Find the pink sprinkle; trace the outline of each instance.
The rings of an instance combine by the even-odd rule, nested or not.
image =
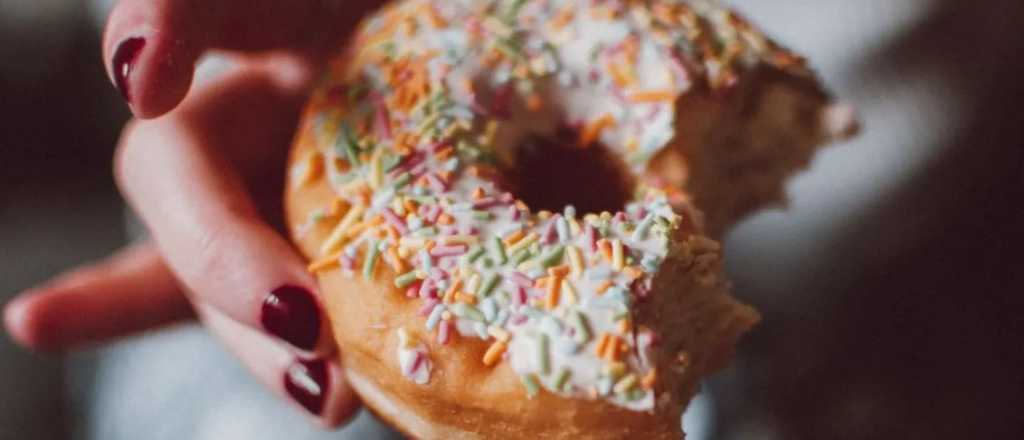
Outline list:
[[[411,375],[418,371],[422,366],[424,362],[424,355],[420,352],[416,350],[414,359],[410,367],[409,375]]]
[[[447,345],[448,341],[449,342],[452,323],[448,320],[443,320],[440,324],[437,336],[437,342],[442,345]]]
[[[542,239],[543,244],[552,244],[556,241],[557,237],[556,232],[555,225],[557,218],[557,216],[549,222],[543,234]]]
[[[645,207],[641,206],[637,209],[636,214],[636,219],[637,221],[641,221],[643,219],[647,216],[647,212]]]
[[[514,299],[514,304],[518,306],[522,306],[526,304],[527,300],[527,293],[526,289],[522,287],[516,286],[514,290],[514,294],[513,301]]]
[[[510,272],[507,279],[515,285],[522,288],[527,289],[532,288],[534,283],[532,279],[518,271]]]
[[[514,196],[509,192],[505,192],[500,195],[499,200],[503,203],[512,203],[514,200]]]
[[[403,161],[391,172],[396,175],[403,173],[402,172],[411,170],[414,167],[420,164],[424,160],[426,156],[421,152],[416,152],[412,154],[407,156],[403,160]]]
[[[453,235],[457,235],[459,231],[457,227],[453,225],[448,225],[450,226],[444,226],[440,229],[441,235],[447,235],[445,236]]]
[[[430,251],[430,255],[437,257],[445,257],[458,256],[464,254],[468,249],[468,245],[440,245],[433,247]]]
[[[449,276],[449,274],[441,268],[435,267],[431,269],[429,274],[432,279],[439,281],[447,279]]]
[[[518,221],[521,217],[521,211],[514,205],[513,205],[509,207],[512,220]]]
[[[487,209],[503,204],[501,201],[493,197],[485,197],[474,202],[473,207],[475,209]]]
[[[406,291],[406,296],[409,298],[416,298],[418,295],[419,286],[418,286],[414,284],[408,287]]]
[[[621,211],[619,211],[614,215],[614,220],[618,222],[622,222],[626,220],[626,216],[625,212]]]
[[[468,235],[472,236],[477,235],[479,234],[479,230],[480,229],[475,226],[471,225],[463,225],[460,229],[460,233],[463,235]]]
[[[419,290],[419,295],[421,298],[428,299],[437,298],[437,291],[436,286],[433,280],[428,278],[421,283]]]
[[[385,208],[382,212],[383,218],[384,216],[386,222],[393,226],[400,235],[405,235],[408,231],[405,223],[403,219],[402,219],[389,208]]]
[[[425,317],[429,316],[435,306],[440,303],[437,299],[431,298],[424,302],[423,306],[418,310],[418,316]]]
[[[353,270],[355,266],[355,261],[350,257],[346,255],[342,255],[339,259],[340,261],[340,265],[345,269],[349,270]]]
[[[528,320],[527,316],[523,314],[519,314],[512,316],[510,319],[511,324],[516,325],[520,325],[524,323]]]
[[[392,135],[391,126],[388,114],[387,108],[383,101],[378,99],[376,105],[377,109],[375,123],[374,125],[378,135],[382,139],[391,139]]]
[[[591,252],[596,252],[598,248],[597,247],[597,231],[593,226],[588,224],[585,230],[585,236]]]

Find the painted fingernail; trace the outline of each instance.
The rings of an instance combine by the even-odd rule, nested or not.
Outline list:
[[[304,350],[311,350],[315,347],[319,337],[321,324],[319,307],[316,300],[310,291],[302,287],[286,285],[273,290],[266,298],[262,306],[261,315],[261,323],[268,332],[293,345]]]
[[[135,60],[145,45],[145,39],[140,37],[133,37],[124,40],[119,44],[114,53],[111,64],[114,80],[114,84],[126,102],[131,102],[131,91],[129,85],[129,78],[131,74]]]
[[[284,387],[288,394],[298,403],[314,415],[320,415],[323,409],[329,380],[326,362],[321,359],[316,360],[297,360],[289,366],[284,375]]]

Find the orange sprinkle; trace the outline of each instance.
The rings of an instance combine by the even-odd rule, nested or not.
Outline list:
[[[596,346],[596,353],[598,357],[603,358],[605,357],[604,352],[606,351],[611,339],[611,335],[608,333],[602,333]]]
[[[529,110],[534,112],[539,111],[543,108],[543,101],[541,97],[537,94],[532,94],[527,97],[526,105]]]
[[[517,230],[504,239],[504,244],[507,246],[511,245],[517,242],[524,237],[525,233],[521,230]]]
[[[437,223],[441,225],[450,225],[454,223],[454,218],[450,215],[446,213],[442,214],[438,217]]]
[[[332,201],[326,214],[331,217],[341,215],[342,211],[347,210],[348,205],[340,198],[335,197]]]
[[[621,63],[613,63],[615,62],[607,64],[608,71],[611,76],[613,81],[617,87],[624,89],[631,87],[636,83],[635,75],[629,67],[625,66]]]
[[[407,272],[408,268],[404,260],[399,257],[396,247],[390,246],[387,250],[386,254],[388,257],[388,261],[395,273],[400,274]]]
[[[642,103],[671,102],[676,98],[675,93],[670,90],[651,90],[649,91],[642,91],[633,93],[629,95],[629,100],[633,102]]]
[[[598,140],[603,130],[614,124],[614,119],[611,115],[606,113],[599,118],[586,125],[580,134],[579,143],[580,147],[588,147]]]
[[[443,297],[443,303],[451,303],[455,301],[456,293],[460,290],[462,286],[462,282],[461,278],[455,278],[453,283],[445,293]]]
[[[604,358],[609,361],[614,362],[618,361],[620,357],[620,353],[625,347],[620,338],[616,336],[610,335],[609,342],[605,349]]]
[[[548,286],[549,286],[549,282],[551,277],[540,277],[535,281],[534,286],[534,287],[542,289]]]
[[[553,277],[563,277],[567,276],[570,272],[570,266],[563,264],[564,265],[555,266],[548,269],[548,274]]]
[[[560,301],[561,285],[562,277],[549,277],[551,278],[548,284],[548,294],[546,298],[546,304],[547,309],[551,310],[556,308]]]
[[[484,189],[481,187],[477,187],[473,190],[472,195],[473,199],[476,200],[482,199],[486,194]]]
[[[507,349],[507,344],[499,340],[493,343],[487,350],[484,355],[482,361],[485,366],[492,366],[497,363],[497,362]]]
[[[653,388],[657,380],[657,368],[653,368],[641,379],[641,385],[644,389],[649,390]]]
[[[610,288],[613,284],[611,280],[605,280],[597,286],[596,291],[599,295],[602,294]]]
[[[439,160],[444,160],[452,156],[455,151],[453,147],[449,146],[437,152],[434,156]]]
[[[445,19],[436,11],[432,5],[428,4],[424,4],[424,9],[426,13],[427,18],[430,22],[431,25],[435,28],[444,28],[448,25]]]
[[[625,268],[624,267],[623,272],[631,281],[636,279],[640,277],[643,273],[640,269],[635,266],[629,266]]]
[[[472,295],[460,290],[454,294],[454,300],[460,302],[468,304],[473,305],[477,304],[477,300],[476,296]]]
[[[310,263],[307,268],[307,271],[311,273],[316,273],[339,265],[339,259],[341,255],[341,251],[337,251],[337,252]]]
[[[556,29],[560,29],[566,26],[574,17],[574,9],[570,6],[560,11],[551,21],[551,25]]]
[[[600,239],[597,243],[599,250],[606,260],[610,262],[613,256],[613,251],[611,243],[606,239]]]
[[[618,329],[620,333],[625,334],[631,333],[632,327],[628,319],[622,319],[618,321]]]
[[[413,200],[406,198],[403,203],[403,206],[407,212],[412,213],[416,211],[417,209],[417,203]]]

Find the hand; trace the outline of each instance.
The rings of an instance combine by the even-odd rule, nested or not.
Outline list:
[[[23,345],[36,349],[59,350],[102,341],[196,315],[266,386],[311,412],[325,427],[341,425],[358,407],[357,397],[345,383],[316,291],[316,280],[306,272],[303,260],[279,231],[286,156],[306,93],[327,55],[338,48],[359,18],[378,3],[372,1],[276,0],[223,0],[203,2],[180,0],[120,0],[110,16],[103,45],[111,77],[137,117],[124,128],[115,159],[115,174],[120,189],[149,230],[152,240],[123,250],[105,262],[80,268],[20,295],[6,307],[5,320],[10,334]],[[195,61],[208,50],[232,51],[238,67],[203,85],[191,86]]]

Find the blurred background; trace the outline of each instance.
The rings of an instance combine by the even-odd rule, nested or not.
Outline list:
[[[1024,30],[1024,2],[939,0],[733,0],[737,6],[779,40],[807,55],[837,95],[859,107],[866,126],[860,138],[822,151],[810,169],[792,182],[789,207],[757,214],[735,228],[726,238],[727,266],[738,296],[761,309],[765,321],[742,344],[737,365],[708,383],[706,402],[712,423],[705,433],[708,439],[1024,439],[1024,110]],[[98,38],[106,4],[69,0],[0,0],[0,302],[67,267],[103,256],[126,241],[123,205],[113,186],[109,164],[117,132],[129,113],[105,78]],[[180,337],[181,328],[147,335],[107,347],[58,356],[26,353],[0,337],[0,439],[106,438],[104,420],[97,420],[96,381],[112,373],[103,356],[149,340]],[[199,426],[203,417],[180,408],[162,409]],[[204,378],[195,378],[178,389],[203,387]],[[147,380],[161,383],[161,371],[152,371]],[[243,376],[238,368],[222,374]]]

